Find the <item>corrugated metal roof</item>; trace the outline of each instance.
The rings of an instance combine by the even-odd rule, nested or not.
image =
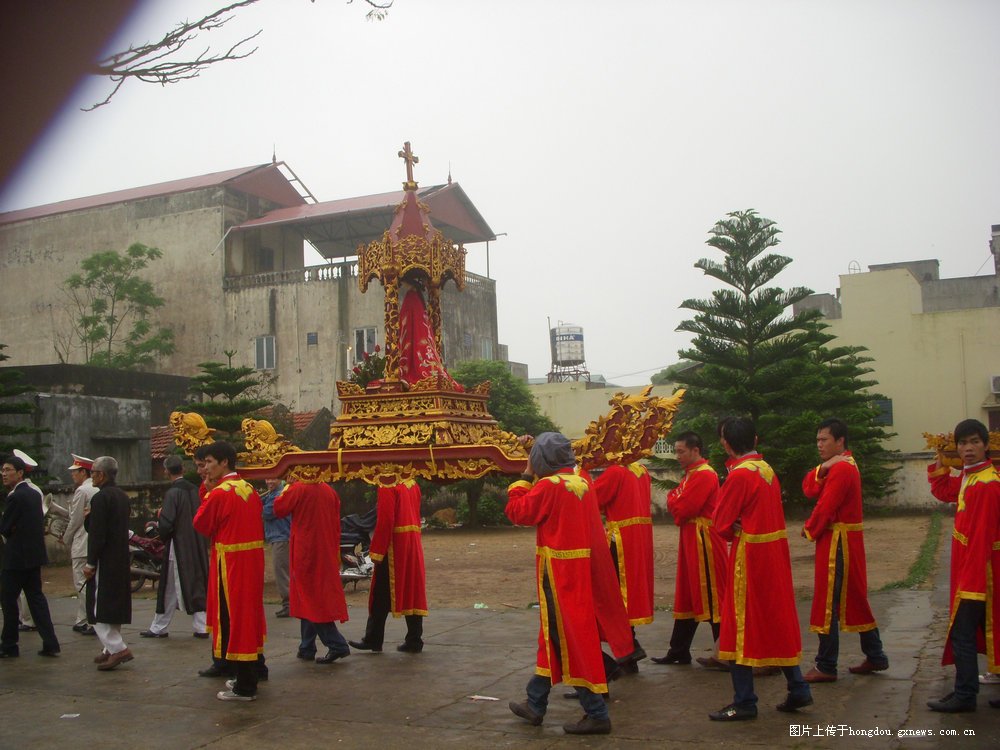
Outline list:
[[[277,226],[294,226],[320,253],[329,258],[356,254],[357,246],[381,237],[391,224],[396,207],[402,202],[406,192],[400,191],[363,196],[278,209],[234,227],[233,231],[256,229]],[[459,184],[455,182],[418,189],[417,196],[428,206],[434,226],[452,241],[463,243],[481,242],[495,239],[494,233]]]
[[[257,165],[176,180],[58,202],[0,214],[0,225],[7,224],[142,199],[197,190],[227,184],[240,191],[261,197],[283,206],[296,206],[306,202],[280,171],[282,162]]]

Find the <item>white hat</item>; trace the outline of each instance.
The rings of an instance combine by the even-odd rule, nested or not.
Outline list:
[[[13,455],[21,459],[24,463],[27,469],[30,470],[38,467],[38,463],[27,454],[19,449],[13,449]]]
[[[73,464],[66,469],[71,470],[77,470],[82,469],[91,470],[93,465],[93,459],[91,459],[71,453],[73,460]]]

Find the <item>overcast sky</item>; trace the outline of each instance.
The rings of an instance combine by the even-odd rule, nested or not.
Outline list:
[[[777,282],[833,293],[852,260],[862,265],[939,257],[943,277],[988,273],[990,224],[1000,223],[1000,6],[996,0],[732,0],[629,2],[625,0],[397,0],[386,21],[366,22],[362,0],[264,0],[233,19],[216,44],[263,28],[255,56],[209,70],[199,79],[166,87],[128,82],[109,105],[85,114],[78,107],[103,99],[109,84],[97,79],[85,82],[0,197],[3,211],[271,161],[272,147],[321,201],[398,189],[405,174],[396,153],[407,139],[420,159],[414,176],[422,186],[445,182],[449,168],[500,238],[490,245],[490,275],[497,280],[500,339],[536,378],[550,369],[546,318],[583,325],[589,369],[621,384],[639,384],[675,359],[689,337],[673,329],[691,313],[678,307],[685,298],[708,296],[715,284],[692,266],[700,257],[722,257],[704,243],[714,222],[730,211],[754,207],[784,230],[778,251],[795,259]],[[220,0],[150,0],[118,38],[125,45],[157,38],[175,23],[223,4]],[[469,246],[468,270],[486,274],[485,245]]]

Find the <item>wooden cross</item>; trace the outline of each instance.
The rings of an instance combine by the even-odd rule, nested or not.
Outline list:
[[[404,149],[398,152],[398,156],[406,162],[407,178],[407,182],[413,182],[413,165],[419,163],[419,159],[411,150],[410,142],[404,142]]]

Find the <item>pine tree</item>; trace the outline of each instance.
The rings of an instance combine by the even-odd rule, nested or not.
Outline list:
[[[183,408],[202,414],[208,426],[217,430],[216,439],[223,439],[233,443],[239,451],[242,447],[241,425],[244,418],[257,416],[260,410],[272,404],[273,400],[267,394],[273,383],[273,379],[260,374],[253,367],[233,367],[232,360],[237,351],[228,350],[223,352],[227,356],[228,364],[217,362],[200,363],[201,374],[193,377],[189,391],[193,394],[201,394],[208,397],[208,401],[190,402]]]
[[[762,453],[778,474],[787,498],[801,499],[801,478],[818,463],[815,445],[816,426],[822,419],[835,415],[849,424],[850,446],[859,461],[867,496],[878,496],[887,492],[892,473],[885,464],[889,456],[880,443],[890,435],[876,424],[877,408],[873,405],[875,381],[864,377],[871,372],[861,347],[826,347],[833,337],[826,333],[818,310],[787,313],[787,309],[813,292],[807,288],[767,286],[792,262],[789,257],[766,252],[779,243],[777,224],[749,210],[731,213],[712,228],[707,244],[724,253],[723,263],[703,258],[694,265],[726,285],[706,300],[687,299],[680,306],[695,312],[694,318],[683,322],[676,329],[693,333],[692,348],[679,352],[679,357],[701,365],[674,371],[675,380],[688,389],[673,434],[692,428],[703,436],[710,457],[719,466],[725,456],[717,440],[717,421],[729,415],[749,416],[756,424]]]

